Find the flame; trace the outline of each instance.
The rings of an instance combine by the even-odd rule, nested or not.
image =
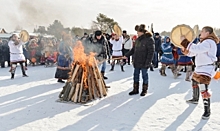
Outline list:
[[[74,61],[74,63],[77,63],[81,65],[83,69],[83,82],[84,88],[88,88],[88,72],[89,74],[88,70],[88,66],[93,66],[94,62],[94,58],[95,54],[94,52],[90,52],[90,54],[86,55],[88,54],[85,54],[84,46],[83,45],[81,41],[77,41],[76,44],[73,49]]]

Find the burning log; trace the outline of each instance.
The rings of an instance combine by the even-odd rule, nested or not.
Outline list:
[[[94,53],[90,53],[90,55],[88,55],[84,54],[84,50],[82,45],[83,44],[79,43],[78,44],[74,49],[74,61],[72,64],[72,68],[70,74],[70,76],[67,82],[59,96],[60,97],[60,101],[70,102],[79,103],[85,103],[91,100],[98,99],[96,98],[101,98],[107,95],[106,87],[105,82],[100,72],[95,58],[95,54]]]

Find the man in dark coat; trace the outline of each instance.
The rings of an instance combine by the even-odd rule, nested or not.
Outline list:
[[[5,50],[2,40],[0,38],[0,60],[1,68],[4,68],[5,66],[5,54],[4,56]]]
[[[159,34],[160,33],[155,33],[154,39],[155,41],[155,50],[153,60],[154,68],[158,68],[158,55],[161,50],[161,38]]]
[[[87,50],[88,54],[89,52],[93,52],[97,53],[97,57],[96,58],[100,61],[104,61],[102,62],[101,73],[104,79],[109,79],[105,76],[104,76],[106,68],[106,63],[105,59],[107,59],[108,54],[110,57],[110,52],[108,42],[104,35],[101,34],[103,33],[99,30],[98,30],[96,31],[95,31],[94,35],[91,39],[91,36],[88,40],[94,45],[89,45],[88,47],[90,48],[88,52]]]
[[[136,30],[138,35],[138,39],[135,41],[135,45],[126,55],[125,53],[125,58],[126,58],[134,54],[133,59],[135,60],[133,61],[134,69],[133,79],[134,79],[133,91],[130,92],[129,95],[134,95],[139,93],[139,77],[140,71],[142,72],[143,84],[142,91],[140,95],[144,97],[147,93],[148,87],[148,69],[151,65],[155,49],[155,43],[151,33],[148,32],[145,28],[146,28],[144,24],[139,25],[141,26],[136,25],[135,30]]]

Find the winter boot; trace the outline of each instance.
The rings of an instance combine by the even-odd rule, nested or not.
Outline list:
[[[103,79],[108,79],[108,77],[104,76],[105,72],[103,71],[101,71],[101,76],[102,74]]]
[[[24,77],[28,77],[25,72],[25,63],[21,63],[20,66],[21,64],[21,68],[23,76]]]
[[[199,98],[199,88],[197,82],[196,83],[193,79],[193,98],[189,100],[185,101],[188,103],[198,104]]]
[[[133,89],[130,93],[129,91],[129,95],[132,95],[139,94],[139,82],[136,83],[136,81],[133,85]]]
[[[57,82],[64,83],[66,82],[61,79],[57,79],[59,80]]]
[[[16,64],[11,64],[11,70],[10,68],[11,75],[11,79],[14,79],[14,77],[16,69]]]
[[[206,119],[205,120],[209,119],[211,113],[210,110],[210,98],[206,98],[208,99],[203,99],[204,107],[204,114],[202,115],[202,119]]]
[[[186,70],[187,70],[186,74],[186,78],[185,81],[187,81],[191,82],[190,77],[192,74],[192,66],[190,65],[191,66],[186,66]]]
[[[142,91],[140,95],[141,96],[145,96],[147,93],[148,88],[148,84],[143,84]]]
[[[165,72],[166,66],[167,65],[162,65],[161,69],[159,70],[161,75],[163,76],[167,76]]]
[[[121,65],[121,71],[124,72],[124,68],[123,67],[125,66]]]
[[[181,75],[179,72],[178,74],[178,72],[174,65],[171,65],[170,67],[175,79]]]
[[[111,68],[110,71],[114,71],[114,68],[115,64],[111,64]]]
[[[11,79],[14,79],[14,73],[11,73]]]
[[[150,66],[150,71],[154,71],[153,66]]]

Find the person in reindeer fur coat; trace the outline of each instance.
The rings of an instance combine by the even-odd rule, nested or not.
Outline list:
[[[195,63],[196,67],[193,75],[192,78],[193,98],[185,102],[197,104],[199,99],[199,92],[200,90],[203,99],[204,109],[204,114],[202,115],[202,119],[209,119],[211,113],[210,110],[210,99],[211,95],[208,91],[208,88],[211,81],[211,78],[215,76],[216,72],[215,71],[215,64],[214,64],[217,60],[216,54],[217,50],[217,48],[216,44],[218,43],[218,39],[214,32],[213,28],[208,26],[204,26],[206,27],[203,27],[201,32],[200,41],[198,44],[190,43],[183,35],[181,38],[182,40],[181,45],[185,48],[181,48],[184,54],[190,57],[195,56]]]
[[[20,64],[23,76],[24,77],[28,77],[25,71],[26,67],[25,69],[25,57],[23,53],[23,49],[22,45],[26,44],[25,43],[19,40],[17,35],[15,34],[14,34],[9,38],[10,40],[8,44],[10,51],[10,56],[11,68],[9,72],[11,72],[11,79],[14,79],[14,77],[16,69],[18,63]]]
[[[132,49],[126,54],[125,53],[124,59],[134,54],[133,59],[134,72],[133,77],[134,82],[133,85],[133,89],[130,93],[129,91],[129,95],[132,95],[139,94],[139,80],[140,70],[142,73],[143,82],[141,96],[145,96],[147,93],[148,88],[149,84],[148,75],[148,68],[151,67],[151,62],[152,62],[155,49],[155,43],[151,33],[146,30],[144,24],[139,25],[141,26],[137,25],[136,24],[135,29],[137,32],[138,36]]]

